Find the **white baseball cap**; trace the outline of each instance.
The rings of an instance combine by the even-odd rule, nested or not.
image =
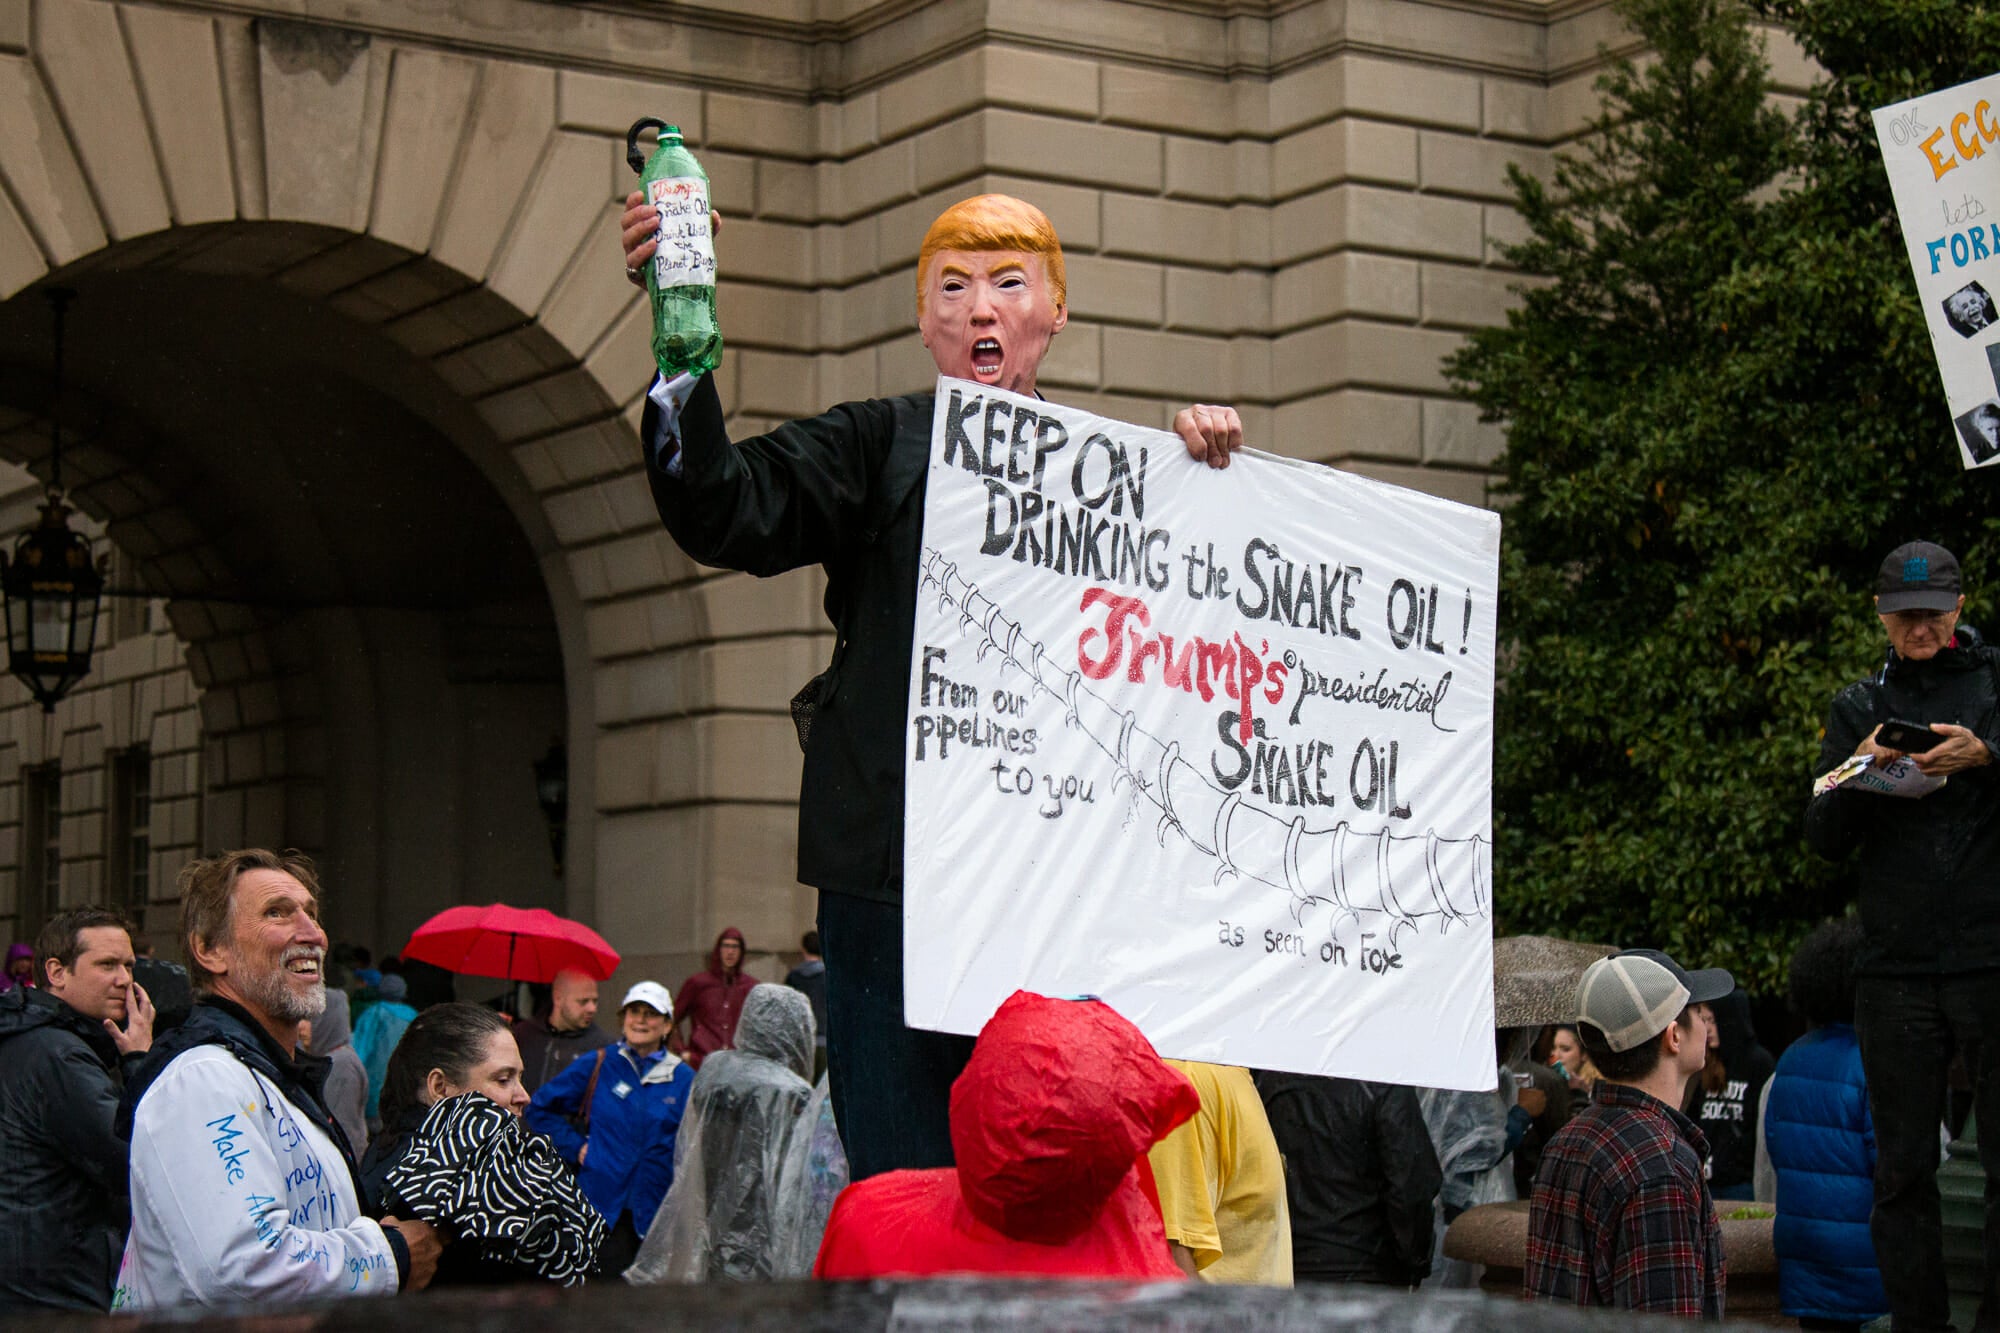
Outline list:
[[[634,1004],[645,1004],[670,1019],[673,1015],[673,1007],[670,994],[665,987],[655,981],[643,981],[631,986],[620,1006],[621,1010]]]

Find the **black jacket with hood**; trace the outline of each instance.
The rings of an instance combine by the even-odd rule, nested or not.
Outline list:
[[[1812,849],[1829,860],[1855,856],[1864,940],[1859,970],[1865,975],[1942,975],[2000,968],[2000,653],[1970,627],[1960,624],[1951,643],[1927,661],[1909,661],[1891,652],[1880,672],[1836,695],[1829,713],[1814,777],[1823,776],[1846,760],[1877,724],[1893,720],[1964,725],[1984,741],[1996,762],[1951,775],[1945,786],[1921,798],[1907,799],[1839,789],[1812,798],[1807,815],[1807,840]]]
[[[1711,1187],[1718,1192],[1748,1185],[1753,1177],[1762,1090],[1775,1070],[1775,1058],[1757,1041],[1747,992],[1739,988],[1711,1005],[1715,1015],[1718,1045],[1711,1053],[1710,1067],[1719,1066],[1723,1078],[1719,1087],[1709,1090],[1707,1067],[1690,1080],[1689,1093],[1682,1110],[1701,1127],[1710,1149]]]
[[[0,1194],[0,1312],[42,1307],[108,1310],[129,1222],[126,1142],[113,1131],[123,1073],[116,1046],[100,1024],[41,990],[19,987],[0,996],[0,1178],[7,1186]]]

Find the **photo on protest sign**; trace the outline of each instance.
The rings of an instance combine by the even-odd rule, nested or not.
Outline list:
[[[1874,123],[1965,468],[2000,463],[2000,443],[1995,443],[1986,409],[2000,392],[1991,357],[2000,340],[2000,318],[1992,292],[2000,287],[2000,74],[1873,110]]]
[[[1996,311],[1992,297],[1979,282],[1973,281],[1945,297],[1941,305],[1947,325],[1962,338],[1973,337],[1996,322]],[[1989,357],[1994,349],[1988,346]]]
[[[1954,420],[1962,443],[1975,467],[2000,455],[2000,399],[1990,398]]]
[[[908,708],[904,874],[906,1021],[918,1028],[974,1034],[1011,991],[1098,996],[1136,1023],[1164,1056],[1470,1090],[1493,1086],[1491,771],[1498,515],[1318,466],[1245,450],[1223,471],[1193,461],[1179,437],[948,377],[940,380],[929,464]]]

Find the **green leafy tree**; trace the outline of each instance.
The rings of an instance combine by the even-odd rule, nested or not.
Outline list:
[[[1987,555],[2000,505],[1991,474],[1963,475],[1865,109],[1998,67],[1991,16],[1913,0],[1770,0],[1763,12],[1787,23],[1831,75],[1794,117],[1777,108],[1749,10],[1731,0],[1627,0],[1619,9],[1649,55],[1611,63],[1599,82],[1604,112],[1544,182],[1515,171],[1512,182],[1529,237],[1508,258],[1533,280],[1505,326],[1477,333],[1447,367],[1457,386],[1507,429],[1496,779],[1497,886],[1503,927],[1663,947],[1681,958],[1729,966],[1749,985],[1772,988],[1799,933],[1848,901],[1842,872],[1811,857],[1801,838],[1810,767],[1829,697],[1879,663],[1884,642],[1866,601],[1875,565],[1890,546],[1919,535],[1953,546],[1991,607]],[[1943,59],[1974,28],[1986,54]]]

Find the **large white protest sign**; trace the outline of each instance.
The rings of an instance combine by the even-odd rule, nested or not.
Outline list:
[[[1102,996],[1171,1057],[1434,1086],[1484,1089],[1494,1084],[1490,817],[1497,515],[1316,466],[1249,452],[1220,472],[1192,461],[1179,438],[959,380],[940,379],[929,465],[906,740],[905,1017],[914,1027],[973,1034],[1013,989]]]
[[[2000,311],[1996,311],[1995,293],[2000,293],[2000,109],[2000,74],[1878,109],[1872,114],[1965,467],[2000,464]]]

